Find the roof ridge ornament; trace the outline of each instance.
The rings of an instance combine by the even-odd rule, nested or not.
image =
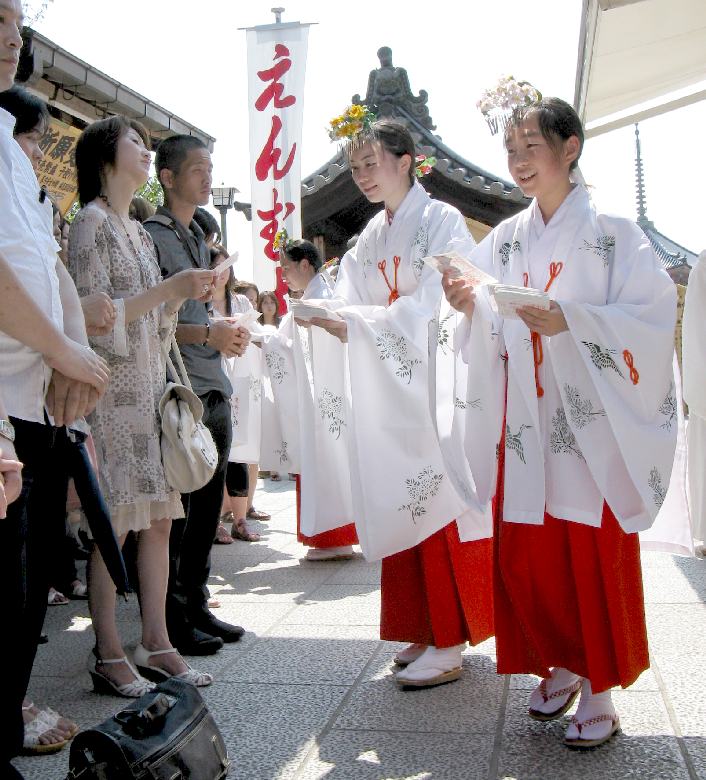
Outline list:
[[[365,100],[358,93],[352,97],[352,104],[365,104],[380,118],[393,118],[400,119],[405,114],[429,130],[435,130],[427,105],[428,93],[421,89],[418,96],[413,94],[406,69],[393,65],[391,47],[383,46],[376,52],[381,66],[370,72]]]

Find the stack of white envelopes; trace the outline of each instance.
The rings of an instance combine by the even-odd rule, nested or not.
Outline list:
[[[545,310],[550,309],[550,298],[548,293],[533,288],[529,288],[512,285],[495,284],[487,286],[495,302],[499,316],[510,319],[518,319],[517,308],[529,306]]]

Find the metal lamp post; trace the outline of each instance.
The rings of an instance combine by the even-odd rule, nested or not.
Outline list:
[[[221,186],[212,188],[211,192],[214,207],[220,212],[221,232],[221,237],[223,245],[227,247],[227,233],[226,218],[228,210],[233,207],[234,199],[235,194],[239,192],[238,188]]]

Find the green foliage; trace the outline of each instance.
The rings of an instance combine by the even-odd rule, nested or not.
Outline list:
[[[164,201],[164,196],[162,188],[156,176],[152,176],[148,180],[135,194],[146,199],[153,205],[156,207],[163,205]]]

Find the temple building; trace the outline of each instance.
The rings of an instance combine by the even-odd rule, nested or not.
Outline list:
[[[672,240],[656,229],[654,223],[647,217],[646,202],[646,193],[644,179],[644,170],[642,158],[638,124],[635,124],[636,150],[636,163],[637,223],[648,238],[663,266],[675,283],[679,285],[687,285],[690,271],[698,256],[694,253]]]
[[[529,203],[518,188],[468,161],[444,144],[437,134],[427,104],[428,96],[425,90],[414,96],[405,68],[393,66],[390,47],[382,47],[377,53],[381,65],[370,73],[366,96],[354,95],[351,102],[366,105],[380,118],[392,118],[405,124],[414,138],[418,154],[436,158],[437,162],[431,173],[419,180],[431,196],[454,206],[463,214],[475,239],[479,241],[498,223],[526,207]],[[382,204],[371,204],[353,182],[344,150],[339,149],[338,153],[320,168],[302,181],[302,235],[314,243],[325,258],[343,255],[351,238],[360,232],[375,212],[382,208]],[[250,203],[236,203],[235,207],[250,217]]]

